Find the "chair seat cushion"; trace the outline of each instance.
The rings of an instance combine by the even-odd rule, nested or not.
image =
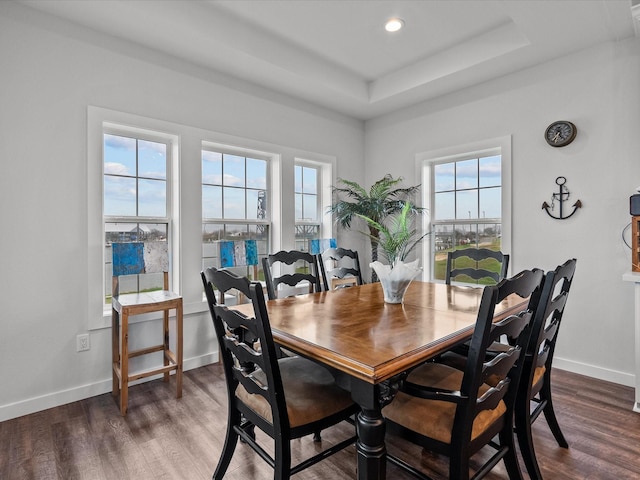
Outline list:
[[[451,444],[451,435],[456,408],[456,404],[444,401],[423,399],[400,392],[388,406],[383,409],[383,414],[387,419],[423,435],[447,444]],[[414,370],[408,377],[408,381],[433,388],[447,390],[456,391],[460,389],[463,376],[462,372],[449,366],[436,363],[427,363]],[[497,420],[506,412],[506,405],[501,400],[494,410],[484,410],[478,413],[473,424],[471,439],[475,439]],[[480,388],[479,396],[489,389],[489,385],[483,384]]]
[[[354,404],[349,393],[336,385],[333,377],[327,369],[307,359],[295,356],[297,357],[286,357],[278,360],[282,379],[290,426],[293,428],[308,424],[345,410]],[[249,394],[243,386],[239,385],[236,391],[236,396],[244,403],[261,416],[271,423],[273,422],[271,407],[267,399],[260,395],[254,394]],[[259,370],[253,374],[259,381],[264,383],[266,378],[263,372]]]

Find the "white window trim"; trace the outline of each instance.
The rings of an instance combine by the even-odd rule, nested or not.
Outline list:
[[[88,329],[93,330],[111,326],[111,310],[103,301],[104,296],[96,295],[96,291],[105,292],[104,263],[104,243],[105,239],[103,207],[104,185],[104,164],[103,159],[104,133],[124,133],[140,135],[140,138],[161,138],[169,142],[171,150],[168,154],[170,158],[167,167],[167,215],[169,219],[168,232],[171,251],[171,288],[180,293],[180,236],[179,197],[180,193],[179,164],[179,135],[166,132],[176,132],[174,126],[170,123],[130,114],[89,106],[87,119],[88,131],[87,147],[88,151],[87,179],[88,191],[87,205],[88,221]]]
[[[335,175],[335,157],[326,156],[323,160],[319,160],[317,153],[314,160],[304,157],[295,157],[293,166],[298,165],[304,167],[313,167],[318,169],[318,181],[319,185],[318,192],[318,207],[319,209],[317,222],[303,222],[294,220],[295,224],[303,224],[320,225],[320,238],[333,238],[333,225],[332,216],[327,214],[328,209],[332,204],[332,185],[334,185]]]
[[[512,141],[511,136],[505,136],[470,143],[416,154],[416,178],[422,178],[422,206],[427,210],[423,220],[423,231],[432,231],[432,226],[430,213],[433,207],[432,202],[432,184],[431,173],[433,164],[477,157],[499,152],[501,156],[502,181],[501,192],[502,215],[501,220],[502,230],[501,247],[504,252],[512,252],[512,156],[511,147]],[[432,239],[422,243],[423,274],[423,280],[431,280],[433,276],[433,268],[431,255]]]

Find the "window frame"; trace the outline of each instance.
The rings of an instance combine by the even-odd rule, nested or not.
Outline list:
[[[316,209],[317,221],[311,221],[297,220],[294,208],[294,240],[297,246],[298,241],[295,237],[295,232],[299,226],[310,227],[318,226],[318,235],[317,239],[332,238],[333,234],[333,225],[331,215],[324,215],[332,202],[332,198],[331,185],[333,185],[333,162],[326,160],[322,161],[299,157],[294,158],[294,180],[293,185],[294,203],[295,205],[295,196],[298,192],[295,191],[295,167],[312,168],[317,171],[316,182],[316,197],[317,195]],[[307,249],[306,251],[310,251],[309,245],[306,245]]]
[[[180,292],[180,267],[179,168],[180,136],[176,133],[167,133],[175,130],[166,122],[96,107],[88,106],[88,136],[87,140],[88,156],[88,195],[87,199],[89,256],[88,261],[88,306],[88,329],[93,330],[111,327],[111,305],[104,300],[107,289],[107,261],[105,257],[105,223],[156,223],[167,224],[167,238],[170,260],[170,287],[173,291]],[[108,216],[104,214],[104,134],[112,134],[145,140],[167,143],[166,200],[166,217],[138,216]],[[149,315],[141,316],[138,320],[145,320]],[[102,295],[95,295],[98,289]]]
[[[111,328],[111,311],[104,309],[104,256],[103,187],[104,170],[103,151],[103,127],[104,123],[124,126],[138,132],[150,131],[160,133],[172,139],[171,204],[173,216],[170,233],[172,241],[172,289],[184,297],[184,316],[205,314],[209,309],[204,300],[199,272],[202,264],[202,203],[201,186],[202,182],[201,159],[203,142],[215,145],[232,146],[243,152],[268,152],[271,157],[269,168],[268,202],[271,226],[269,234],[269,248],[273,251],[295,249],[295,211],[292,200],[293,196],[294,163],[299,158],[323,165],[323,213],[331,203],[331,187],[334,183],[337,160],[335,156],[196,127],[95,106],[87,105],[86,155],[87,195],[86,209],[87,221],[87,257],[82,260],[82,268],[87,268],[88,276],[86,290],[80,293],[87,297],[87,329],[91,331]],[[332,218],[322,213],[323,236],[332,237]],[[161,319],[151,314],[136,316],[135,322]]]
[[[201,228],[204,233],[204,225],[220,225],[224,229],[226,225],[236,225],[240,226],[263,225],[267,227],[267,250],[271,250],[273,228],[272,215],[273,184],[272,179],[275,164],[278,158],[278,154],[271,152],[250,149],[234,145],[224,144],[203,140],[202,144],[200,161],[202,162],[202,152],[208,151],[225,155],[241,156],[245,158],[245,163],[248,158],[252,159],[263,160],[266,162],[266,169],[265,188],[267,205],[265,218],[263,220],[250,218],[241,219],[237,218],[224,218],[224,208],[222,211],[222,217],[210,217],[205,218],[203,213],[201,220]],[[203,269],[205,266],[205,259],[216,257],[205,257],[202,251],[201,262]],[[201,190],[206,185],[214,185],[204,182],[203,174],[201,176]],[[201,191],[201,202],[204,211],[204,205]],[[259,261],[258,272],[263,268]],[[240,188],[246,191],[247,187],[245,183],[245,186]],[[223,187],[224,183],[219,186]]]
[[[511,144],[511,136],[505,136],[480,141],[458,146],[420,153],[416,155],[417,178],[422,178],[422,201],[427,213],[423,219],[423,232],[433,231],[434,225],[442,223],[478,224],[483,223],[495,223],[494,219],[490,222],[478,218],[451,221],[447,220],[433,220],[431,216],[435,203],[434,197],[435,193],[433,184],[434,180],[433,169],[435,165],[444,163],[484,157],[499,154],[501,158],[501,205],[502,209],[501,224],[501,250],[508,253],[512,253],[512,178],[511,167],[512,163]],[[439,281],[434,279],[435,266],[433,261],[435,245],[435,236],[430,234],[427,241],[423,242],[421,252],[423,260],[423,279],[430,281]]]

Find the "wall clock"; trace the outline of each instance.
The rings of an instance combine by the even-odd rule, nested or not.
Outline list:
[[[575,139],[577,132],[576,126],[571,122],[562,120],[564,121],[555,121],[548,126],[545,132],[545,139],[550,146],[557,147],[562,147],[568,145]]]

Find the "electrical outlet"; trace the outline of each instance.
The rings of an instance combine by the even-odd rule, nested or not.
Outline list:
[[[90,350],[90,340],[88,332],[87,334],[78,334],[76,340],[77,352],[87,351]]]

